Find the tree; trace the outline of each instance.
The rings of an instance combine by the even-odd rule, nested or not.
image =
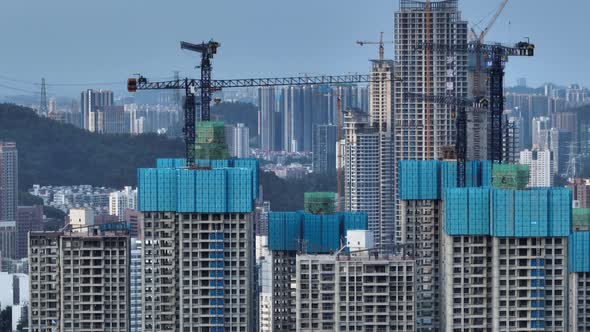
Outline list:
[[[0,104],[0,141],[15,141],[19,152],[19,184],[21,191],[26,191],[35,183],[45,185],[71,185],[86,184],[119,188],[128,185],[135,185],[137,169],[143,167],[153,167],[157,158],[179,157],[184,155],[184,145],[182,141],[152,134],[134,136],[128,135],[106,135],[93,133],[48,119],[40,117],[30,109],[10,104]]]
[[[10,306],[6,306],[0,313],[0,332],[11,332],[12,330],[12,307]]]

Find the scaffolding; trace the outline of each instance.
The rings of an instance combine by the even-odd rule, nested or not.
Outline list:
[[[588,208],[574,208],[573,211],[573,225],[575,230],[580,231],[590,231],[590,209]]]
[[[304,200],[304,209],[306,213],[317,214],[332,214],[336,213],[336,194],[332,192],[311,192],[305,193]]]
[[[503,189],[520,190],[524,190],[528,184],[529,178],[529,174],[530,170],[528,165],[506,164],[494,164],[492,172],[492,184],[494,188]]]
[[[225,127],[223,122],[204,121],[202,122],[198,122],[196,126],[195,159],[215,160],[228,159],[229,155],[225,139]]]

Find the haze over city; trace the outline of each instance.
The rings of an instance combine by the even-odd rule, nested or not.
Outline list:
[[[50,83],[98,83],[123,81],[118,85],[102,86],[123,92],[126,76],[139,72],[154,77],[171,77],[171,70],[180,70],[183,76],[193,77],[196,60],[193,55],[178,51],[179,40],[198,42],[213,38],[221,42],[222,47],[215,63],[215,78],[265,77],[288,76],[300,73],[336,74],[352,72],[366,72],[369,65],[366,58],[376,57],[376,49],[356,47],[355,40],[374,40],[382,30],[387,40],[393,39],[392,13],[400,7],[397,1],[389,0],[300,1],[280,2],[270,0],[205,2],[185,0],[171,2],[153,1],[125,1],[109,0],[87,3],[74,0],[34,1],[5,1],[0,4],[0,29],[11,32],[0,35],[3,50],[0,60],[4,65],[0,75],[38,84],[42,76]],[[517,65],[507,72],[507,85],[515,85],[516,78],[526,76],[532,87],[550,81],[561,84],[575,82],[590,85],[583,68],[588,67],[587,54],[590,50],[586,42],[585,15],[590,9],[590,2],[583,0],[570,0],[565,2],[542,0],[518,0],[508,3],[507,8],[487,37],[488,41],[515,42],[527,36],[537,43],[538,54],[534,59],[511,59]],[[501,1],[466,0],[461,3],[462,16],[472,25],[482,20],[479,31]],[[55,86],[50,91],[60,95],[75,93],[80,87]],[[392,45],[386,45],[386,57],[393,58]],[[10,94],[11,90],[0,88],[0,95]],[[32,89],[26,85],[12,84],[18,88]]]

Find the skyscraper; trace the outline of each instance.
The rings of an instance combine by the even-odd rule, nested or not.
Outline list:
[[[467,22],[463,21],[458,6],[458,0],[433,1],[428,9],[426,3],[412,0],[400,0],[400,9],[395,14],[395,74],[403,80],[395,82],[393,127],[395,147],[394,174],[394,184],[396,211],[396,241],[403,241],[399,222],[400,218],[399,203],[397,161],[411,159],[425,160],[441,158],[443,148],[455,145],[455,122],[451,106],[409,99],[404,94],[408,92],[439,95],[447,95],[464,99],[468,94],[467,65],[467,55],[462,53],[448,54],[434,50],[425,50],[418,54],[414,47],[419,43],[433,43],[455,45],[467,44]]]
[[[380,169],[378,161],[380,156],[378,131],[370,125],[368,115],[357,109],[352,109],[344,112],[344,136],[345,140],[343,149],[344,187],[344,206],[346,211],[362,211],[368,213],[368,228],[376,235],[376,240],[380,240],[380,181],[379,177]]]
[[[275,132],[278,149],[288,152],[311,152],[313,148],[314,127],[318,125],[335,124],[337,120],[337,103],[338,95],[341,95],[342,109],[358,108],[368,112],[368,90],[366,86],[348,85],[304,85],[284,87],[278,90],[276,96],[278,117],[274,122],[276,127]]]
[[[260,141],[260,148],[264,151],[271,152],[269,151],[274,151],[278,148],[275,145],[275,122],[277,110],[275,96],[275,87],[263,87],[259,89],[259,98],[258,102],[259,108],[259,122],[258,126]]]
[[[254,331],[254,325],[254,215],[254,202],[258,195],[258,161],[254,159],[235,159],[231,160],[201,160],[196,163],[201,167],[194,169],[184,168],[185,160],[158,160],[158,168],[139,170],[138,192],[139,210],[144,213],[142,256],[142,331],[196,331],[200,332],[227,331]]]
[[[16,143],[12,142],[4,142],[0,141],[0,221],[15,221],[16,217],[18,197],[18,153]]]
[[[371,82],[369,86],[369,122],[374,131],[377,136],[378,142],[378,159],[370,161],[376,164],[378,168],[378,218],[375,224],[369,224],[369,229],[374,233],[375,241],[377,247],[388,246],[394,243],[394,229],[395,225],[394,204],[394,189],[393,172],[394,168],[393,119],[393,89],[392,84],[394,77],[394,66],[393,61],[383,60],[372,60]]]
[[[113,105],[114,96],[112,91],[104,90],[95,90],[89,89],[82,92],[80,100],[80,110],[82,117],[82,123],[81,127],[92,132],[97,132],[97,108]]]
[[[313,143],[313,157],[312,164],[314,174],[321,174],[329,176],[335,176],[336,172],[336,150],[337,134],[338,128],[334,125],[316,125],[314,128]]]
[[[249,128],[242,123],[238,123],[235,125],[225,125],[225,137],[229,152],[230,156],[237,158],[248,158],[250,154],[249,138]]]
[[[406,160],[399,163],[400,180],[399,186],[401,213],[400,225],[404,240],[403,254],[415,258],[416,280],[417,284],[415,292],[416,324],[416,331],[448,331],[439,328],[441,320],[441,295],[445,290],[440,287],[441,260],[440,255],[440,235],[442,230],[444,194],[446,187],[456,187],[456,162],[430,160],[426,161]],[[466,165],[467,177],[467,186],[489,186],[491,181],[491,162],[483,161],[471,161]]]

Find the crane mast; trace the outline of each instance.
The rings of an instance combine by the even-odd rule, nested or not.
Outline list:
[[[502,143],[502,115],[504,107],[503,87],[504,69],[504,64],[509,56],[534,56],[535,45],[528,42],[518,42],[513,46],[505,46],[498,44],[483,44],[476,42],[469,43],[465,45],[450,45],[427,42],[416,45],[415,49],[424,51],[427,55],[434,50],[445,53],[466,53],[487,54],[492,59],[489,71],[490,78],[489,95],[489,102],[485,103],[489,113],[490,125],[489,159],[499,163],[503,162]],[[465,164],[466,160],[467,134],[466,125],[466,109],[464,103],[459,105],[457,112],[456,124],[457,128],[456,155],[457,153],[457,170],[458,186],[465,186],[466,168]],[[441,102],[440,97],[433,96],[429,93],[425,93],[424,102],[436,101]],[[475,96],[476,100],[486,100],[483,95]]]

